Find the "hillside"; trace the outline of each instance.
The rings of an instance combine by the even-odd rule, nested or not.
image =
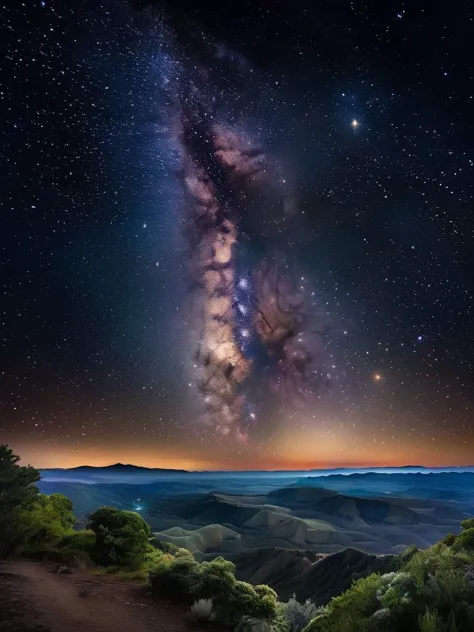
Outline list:
[[[310,551],[267,548],[226,555],[236,566],[236,575],[238,579],[254,584],[266,584],[273,588],[282,600],[288,600],[294,593],[300,602],[310,599],[317,605],[324,605],[333,597],[350,587],[353,580],[368,575],[373,572],[385,573],[397,569],[398,556],[377,556],[364,553],[358,550],[348,548],[330,555],[318,555]]]

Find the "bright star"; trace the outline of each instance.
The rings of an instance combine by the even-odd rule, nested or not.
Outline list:
[[[358,127],[359,126],[359,122],[355,119],[353,119],[351,124],[354,129]]]

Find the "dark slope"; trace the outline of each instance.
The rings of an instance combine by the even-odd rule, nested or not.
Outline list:
[[[236,575],[238,579],[257,585],[263,583],[272,587],[278,594],[280,599],[286,600],[294,594],[300,602],[309,598],[317,605],[327,604],[331,598],[346,590],[354,580],[376,572],[384,573],[394,571],[398,566],[398,556],[390,555],[379,556],[365,553],[356,549],[348,548],[333,554],[322,556],[310,551],[293,550],[273,548],[263,548],[225,556],[236,565]]]

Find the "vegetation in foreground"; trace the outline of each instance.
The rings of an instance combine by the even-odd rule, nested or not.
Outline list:
[[[220,557],[208,562],[197,562],[189,551],[155,540],[147,523],[138,513],[102,506],[90,516],[86,530],[73,530],[75,519],[71,501],[61,494],[41,495],[35,484],[40,478],[35,468],[19,466],[19,459],[8,446],[0,445],[0,559],[15,554],[88,567],[128,578],[138,578],[149,581],[154,595],[187,604],[189,620],[198,626],[208,626],[215,622],[240,632],[466,632],[474,630],[474,519],[464,520],[460,535],[451,534],[424,552],[413,547],[400,556],[398,571],[382,575],[374,574],[354,582],[347,591],[331,600],[325,607],[318,608],[309,600],[302,605],[293,597],[286,603],[279,602],[276,593],[266,585],[254,586],[236,579],[234,564]]]

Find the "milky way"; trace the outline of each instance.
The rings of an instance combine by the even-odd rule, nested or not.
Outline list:
[[[289,409],[309,404],[311,396],[330,380],[324,365],[326,327],[300,280],[293,278],[291,261],[274,247],[271,229],[284,223],[297,221],[296,201],[284,175],[284,169],[252,132],[252,123],[237,115],[212,80],[212,75],[204,65],[181,64],[176,61],[181,70],[180,81],[171,89],[170,130],[180,158],[179,176],[185,195],[181,218],[188,262],[189,334],[188,360],[190,387],[197,390],[201,421],[215,433],[246,440],[253,424],[269,410],[268,401],[278,398]],[[245,259],[245,253],[252,255],[252,264],[243,274],[239,269],[239,259]],[[265,248],[256,255],[254,241],[263,240]],[[252,401],[257,391],[260,395],[257,402]]]

